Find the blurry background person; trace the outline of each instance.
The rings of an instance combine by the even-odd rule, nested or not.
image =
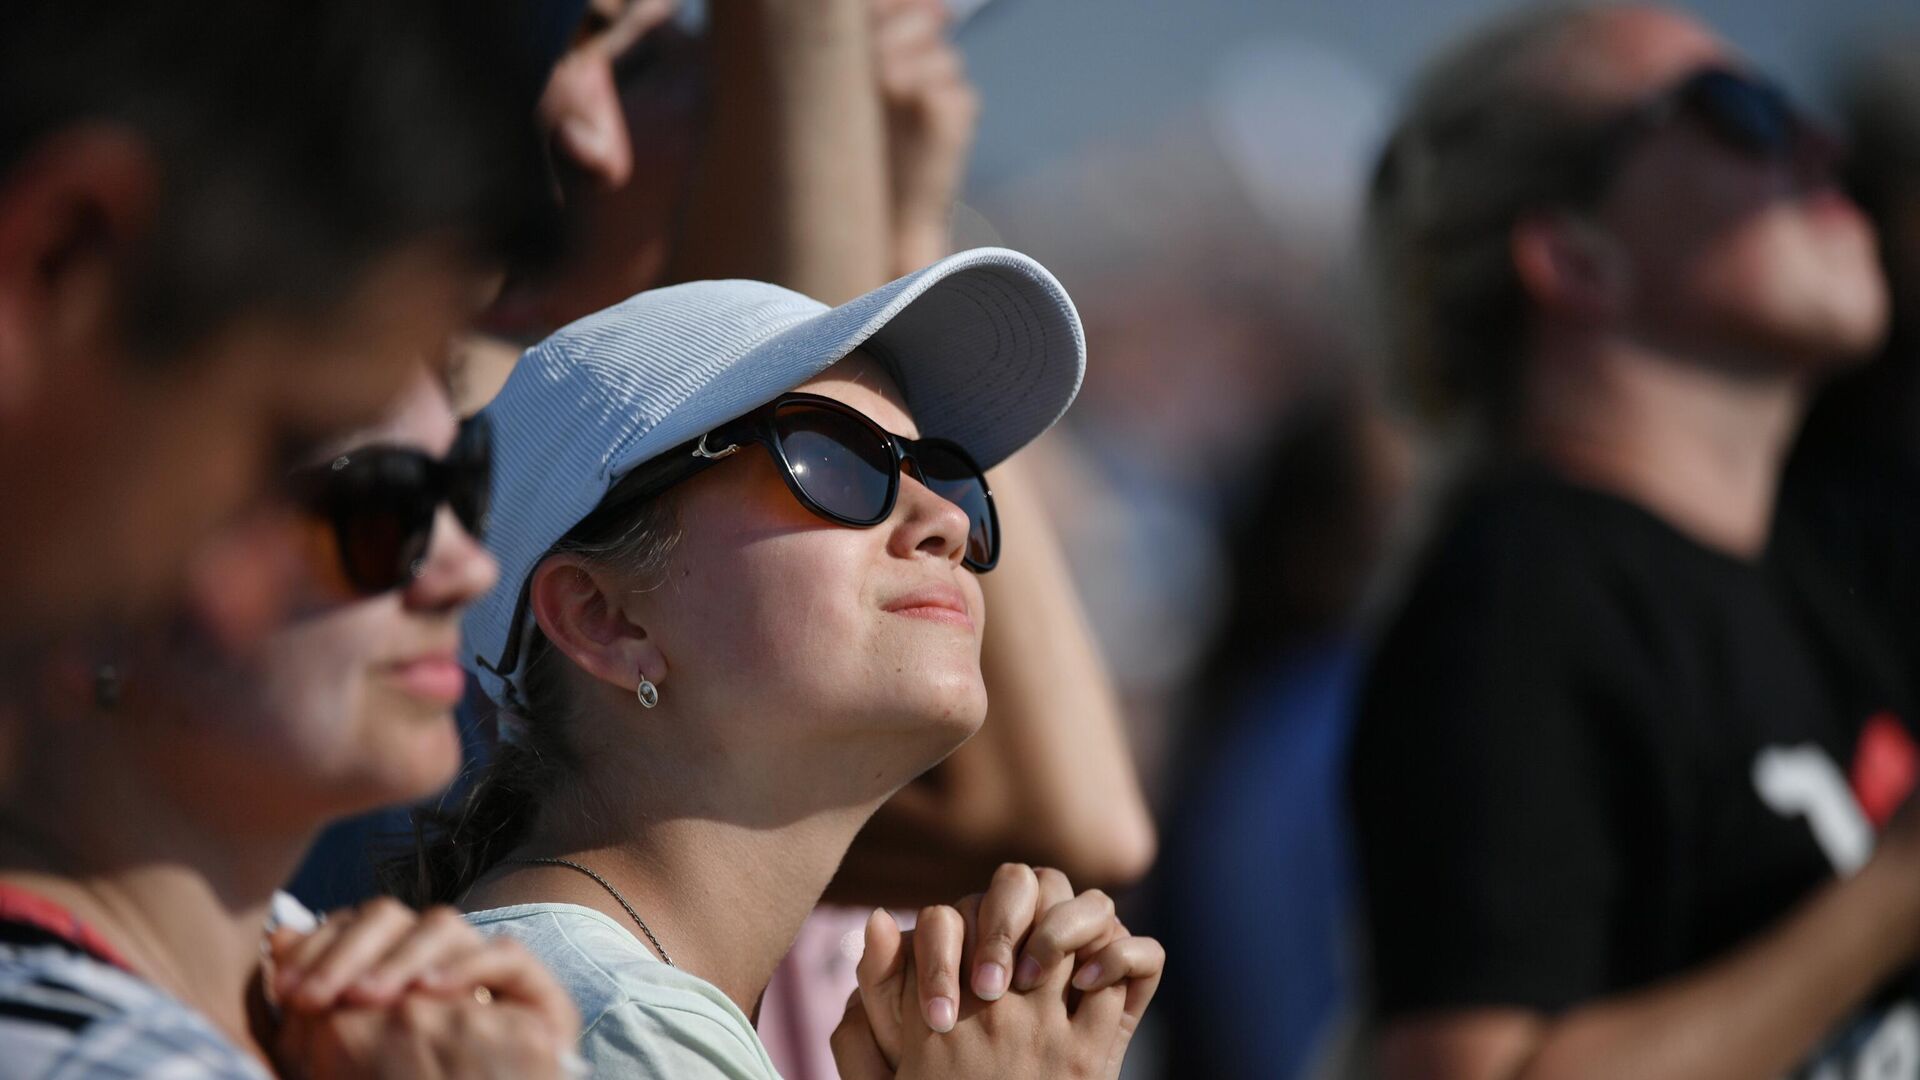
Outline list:
[[[287,449],[376,416],[421,357],[435,355],[478,300],[479,276],[532,238],[541,182],[531,144],[510,119],[527,105],[498,75],[502,48],[460,4],[335,5],[313,10],[211,1],[187,16],[172,6],[31,1],[10,6],[0,49],[0,514],[9,522],[0,546],[0,640],[59,629],[83,618],[150,609],[178,580],[188,548],[287,460]],[[222,613],[235,635],[259,626],[275,607],[258,579],[274,545],[232,533],[222,560]]]
[[[290,1076],[366,1075],[407,1061],[443,1075],[556,1076],[579,1025],[563,992],[522,949],[484,941],[448,911],[422,918],[389,901],[339,915],[310,936],[291,925],[275,937],[274,963],[262,971],[263,937],[277,888],[325,819],[368,806],[422,795],[444,784],[460,761],[451,712],[464,684],[455,656],[460,612],[495,583],[496,569],[471,532],[483,527],[491,461],[484,429],[457,431],[443,389],[417,365],[414,385],[386,423],[336,444],[291,481],[293,504],[258,513],[303,520],[299,618],[243,653],[195,633],[190,615],[159,629],[102,635],[118,676],[103,682],[90,668],[101,643],[77,640],[45,648],[31,684],[9,687],[20,719],[13,746],[20,768],[0,791],[0,1059],[22,1076],[57,1069],[130,1075],[261,1075],[262,1060]]]
[[[1372,195],[1372,222],[1397,349],[1429,404],[1472,426],[1482,452],[1371,665],[1354,748],[1353,796],[1369,922],[1382,1070],[1387,1077],[1920,1075],[1920,1026],[1911,970],[1920,937],[1920,820],[1895,816],[1914,783],[1911,673],[1843,577],[1776,506],[1781,470],[1812,388],[1872,352],[1885,330],[1886,296],[1867,222],[1839,190],[1833,141],[1699,23],[1663,9],[1633,6],[1524,11],[1475,36],[1431,68],[1383,154]]]
[[[887,245],[888,202],[872,34],[868,30],[873,0],[748,0],[711,6],[698,33],[689,32],[674,0],[596,0],[585,5],[540,97],[538,120],[549,141],[564,218],[565,257],[549,269],[515,276],[482,324],[488,334],[461,351],[455,403],[465,412],[484,406],[506,377],[521,349],[576,319],[658,284],[712,278],[772,280],[828,301],[845,300],[894,275]]]
[[[1343,779],[1370,604],[1403,514],[1411,467],[1409,441],[1369,382],[1350,376],[1340,385],[1315,388],[1282,421],[1281,436],[1254,469],[1263,489],[1234,525],[1229,551],[1236,588],[1203,680],[1208,692],[1185,733],[1165,851],[1155,873],[1153,921],[1177,957],[1161,1010],[1171,1059],[1203,1076],[1338,1076],[1363,986],[1357,963],[1352,853]]]

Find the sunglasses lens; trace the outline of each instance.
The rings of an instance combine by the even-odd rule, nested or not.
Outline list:
[[[916,445],[913,458],[923,481],[932,492],[962,508],[969,518],[966,559],[968,565],[979,571],[990,570],[998,559],[997,519],[984,477],[968,456],[955,445],[936,440],[928,440]]]
[[[1700,114],[1719,137],[1749,153],[1765,156],[1782,155],[1791,147],[1798,130],[1797,115],[1791,103],[1777,90],[1765,84],[1728,72],[1709,72],[1700,76],[1694,85],[1692,99]]]
[[[490,423],[485,416],[475,416],[464,422],[446,460],[449,477],[448,501],[462,525],[473,538],[481,540],[485,538],[491,502],[492,462],[492,441]]]
[[[802,403],[781,406],[774,414],[773,428],[792,476],[807,498],[825,512],[853,524],[874,525],[885,517],[897,475],[892,454],[881,433],[851,416],[832,409]]]
[[[373,450],[361,453],[331,467],[330,497],[343,567],[350,581],[367,595],[395,589],[413,579],[430,543],[433,517],[437,503],[429,474],[430,462],[410,452]]]

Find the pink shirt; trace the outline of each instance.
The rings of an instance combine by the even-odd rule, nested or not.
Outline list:
[[[762,1000],[757,1028],[769,1056],[785,1080],[838,1080],[839,1074],[831,1053],[830,1039],[857,984],[855,969],[863,950],[863,931],[870,910],[822,905],[804,923],[789,954],[775,974]]]

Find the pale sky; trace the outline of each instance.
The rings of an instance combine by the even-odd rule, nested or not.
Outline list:
[[[1109,140],[1197,107],[1218,85],[1222,60],[1269,43],[1323,54],[1335,64],[1376,83],[1380,94],[1390,101],[1422,60],[1444,43],[1513,0],[990,0],[959,36],[983,93],[985,109],[974,165],[974,188],[992,186],[1088,140]],[[1836,63],[1870,34],[1883,41],[1894,28],[1920,33],[1920,0],[1695,0],[1682,6],[1695,10],[1811,102],[1823,97]]]

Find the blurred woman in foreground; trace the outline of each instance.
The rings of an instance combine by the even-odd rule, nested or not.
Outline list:
[[[457,428],[442,388],[423,372],[391,417],[290,478],[288,501],[230,529],[234,536],[268,530],[311,558],[291,566],[308,612],[244,657],[209,643],[183,611],[177,629],[64,646],[50,653],[6,720],[8,774],[0,788],[0,1059],[29,1076],[56,1068],[148,1075],[179,1068],[197,1076],[364,1075],[556,1076],[578,1024],[564,994],[522,949],[482,939],[448,911],[420,916],[388,900],[340,914],[313,931],[309,915],[275,893],[325,820],[372,806],[425,796],[448,782],[460,759],[451,714],[464,680],[454,659],[459,613],[498,577],[479,543],[491,467],[484,427]],[[281,927],[263,941],[270,910]]]

